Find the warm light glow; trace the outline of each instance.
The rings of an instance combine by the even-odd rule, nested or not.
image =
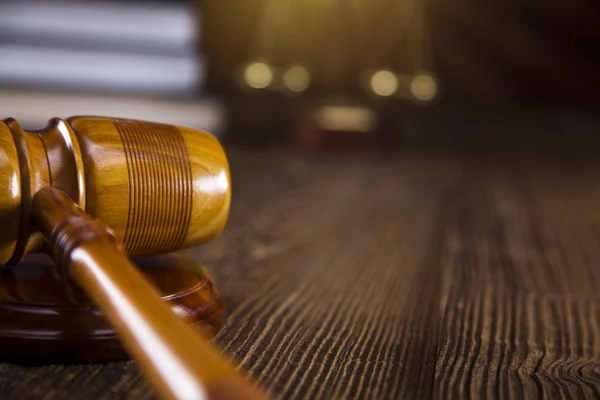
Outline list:
[[[273,79],[273,73],[270,67],[266,63],[262,62],[255,62],[247,66],[244,72],[244,79],[247,84],[251,87],[257,89],[263,89],[269,86]]]
[[[307,69],[301,66],[293,66],[287,70],[284,74],[283,79],[283,83],[288,90],[299,93],[307,89],[310,83],[310,77],[309,73]]]
[[[73,143],[71,136],[71,132],[70,128],[66,125],[65,121],[61,120],[60,121],[57,126],[57,128],[63,139],[69,152],[75,155],[75,158],[81,157],[76,155],[81,153],[80,149],[77,142]],[[77,181],[77,201],[79,206],[85,209],[86,205],[85,186],[85,177],[78,167],[77,169],[76,177]]]
[[[384,97],[393,95],[397,91],[398,87],[398,80],[396,76],[391,71],[385,70],[380,70],[373,74],[370,81],[370,86],[372,91],[376,94]]]
[[[418,100],[427,101],[432,100],[436,96],[437,92],[437,84],[434,78],[426,74],[420,74],[413,77],[413,78],[410,84],[410,90],[413,96]]]
[[[17,174],[16,170],[11,178],[11,193],[12,199],[17,199],[20,193],[20,183]]]
[[[196,180],[196,184],[199,190],[206,194],[215,195],[225,195],[229,188],[229,181],[227,173],[225,171],[221,171],[217,176],[210,175],[204,176]]]
[[[359,132],[369,132],[374,129],[377,122],[376,114],[371,110],[363,107],[333,106],[325,106],[317,111],[316,116],[317,123],[321,129],[336,131]]]

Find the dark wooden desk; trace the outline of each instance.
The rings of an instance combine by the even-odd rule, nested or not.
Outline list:
[[[231,150],[234,202],[228,228],[218,240],[204,247],[187,251],[210,268],[228,301],[229,319],[216,341],[276,398],[336,399],[462,397],[523,397],[600,397],[600,165],[534,161],[525,157],[493,161],[448,157],[405,156],[388,160],[370,161],[315,159],[272,151]],[[0,396],[4,399],[75,399],[150,398],[150,390],[131,363],[103,365],[24,367],[0,364]]]

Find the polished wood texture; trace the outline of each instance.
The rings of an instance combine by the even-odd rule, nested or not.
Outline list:
[[[63,190],[86,212],[101,220],[122,238],[128,254],[132,256],[160,254],[210,241],[223,229],[229,210],[230,200],[229,173],[226,156],[218,141],[206,132],[180,127],[148,122],[98,117],[73,117],[67,120],[53,119],[46,128],[39,131],[22,130],[17,121],[10,119],[0,122],[0,183],[5,190],[0,197],[0,218],[6,228],[0,234],[0,264],[17,264],[27,252],[39,251],[44,241],[31,224],[32,199],[40,189],[50,186]]]
[[[4,227],[0,231],[0,264],[7,262],[12,256],[15,250],[16,243],[19,230],[20,219],[17,217],[20,213],[21,201],[21,183],[19,163],[17,162],[18,156],[17,150],[9,129],[6,125],[0,123],[0,187],[2,191],[2,197],[0,201],[0,226]]]
[[[56,188],[46,188],[39,191],[34,198],[33,221],[51,245],[54,258],[64,271],[79,284],[100,308],[119,334],[124,345],[162,397],[177,399],[257,399],[263,397],[227,363],[218,351],[177,317],[161,299],[159,293],[130,262],[120,241],[111,230],[81,210],[66,193]]]
[[[55,263],[47,255],[36,253],[27,255],[17,268],[0,267],[0,361],[24,364],[90,363],[128,360],[129,356],[121,344],[117,334],[98,308],[78,286],[58,273]],[[207,338],[211,338],[221,327],[224,321],[224,300],[214,285],[212,278],[198,262],[181,254],[171,253],[134,260],[136,266],[147,280],[159,290],[162,299],[178,317]]]

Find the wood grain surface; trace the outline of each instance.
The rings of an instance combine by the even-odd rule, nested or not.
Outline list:
[[[279,151],[229,149],[234,196],[229,222],[223,234],[209,245],[185,251],[207,266],[228,303],[228,320],[214,341],[236,359],[268,394],[281,399],[521,398],[597,398],[600,394],[600,218],[600,165],[518,157],[514,159],[402,156],[386,160],[357,160],[307,157]],[[152,398],[152,393],[132,362],[102,365],[28,366],[0,365],[0,394],[3,399]]]

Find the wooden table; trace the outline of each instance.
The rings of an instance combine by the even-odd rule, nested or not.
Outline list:
[[[305,156],[274,150],[234,150],[229,151],[233,174],[234,203],[228,227],[216,241],[204,247],[185,251],[203,262],[213,274],[228,301],[229,319],[216,341],[275,398],[336,399],[462,397],[520,398],[525,397],[571,398],[600,397],[600,165],[583,161],[565,163],[526,155],[512,158],[478,158],[408,154],[384,160],[359,160]],[[150,398],[152,394],[132,363],[117,364],[26,367],[0,364],[0,394],[3,399]]]

